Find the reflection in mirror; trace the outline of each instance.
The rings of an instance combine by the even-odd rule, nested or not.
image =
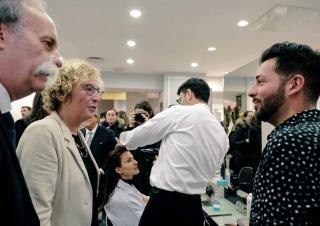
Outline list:
[[[252,191],[253,177],[259,163],[262,151],[261,140],[261,123],[256,120],[254,116],[254,111],[251,98],[246,95],[248,90],[255,80],[255,74],[258,68],[258,60],[254,60],[248,64],[232,72],[224,77],[224,91],[223,95],[224,117],[224,125],[225,129],[228,134],[230,142],[230,148],[227,155],[226,162],[227,167],[231,175],[230,180],[233,187],[237,189],[240,189],[248,193]]]

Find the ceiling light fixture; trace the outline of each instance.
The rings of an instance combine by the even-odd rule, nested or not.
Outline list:
[[[236,24],[240,27],[244,27],[248,25],[249,23],[249,22],[245,20],[242,20],[240,21]]]
[[[208,50],[210,52],[212,52],[216,50],[216,47],[209,47]]]
[[[135,9],[130,11],[130,15],[135,18],[139,18],[142,14],[140,10]]]
[[[130,58],[126,60],[127,64],[133,64],[134,62],[135,61],[131,58]]]
[[[229,74],[229,72],[223,72],[223,75],[225,75]]]
[[[195,68],[199,66],[200,65],[196,62],[193,62],[189,65],[191,65],[191,67]]]
[[[132,47],[136,46],[136,42],[135,42],[131,40],[127,41],[127,46]]]

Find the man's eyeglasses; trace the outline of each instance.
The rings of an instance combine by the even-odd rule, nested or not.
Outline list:
[[[178,104],[181,104],[182,100],[182,97],[181,96],[176,100]]]
[[[95,91],[100,95],[104,94],[103,93],[102,89],[101,91],[100,88],[95,88],[93,85],[89,84],[85,84],[87,85],[83,85],[81,86],[83,90],[85,90],[87,95],[90,96],[92,96],[93,95]]]

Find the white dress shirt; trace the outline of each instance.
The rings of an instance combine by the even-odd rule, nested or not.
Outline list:
[[[94,127],[95,128],[91,130],[91,131],[86,128],[85,131],[86,129],[85,139],[88,143],[89,136],[89,132],[93,133],[92,134],[92,138],[93,138],[98,126],[98,124]]]
[[[229,147],[229,143],[228,138],[223,128],[211,113],[207,104],[200,103],[194,105],[186,106],[176,105],[161,112],[149,120],[144,124],[130,131],[121,133],[120,138],[120,143],[124,144],[128,149],[132,149],[154,143],[160,140],[162,140],[158,158],[155,162],[151,172],[150,179],[151,185],[164,190],[171,191],[175,191],[187,194],[200,194],[204,193],[209,180],[213,176],[215,171],[220,168],[224,157]]]
[[[4,86],[0,83],[0,110],[2,114],[9,112],[11,109],[11,100],[9,94]]]
[[[138,226],[140,219],[146,205],[142,199],[142,194],[136,189],[134,185],[129,184],[120,179],[114,191],[111,195],[110,199],[105,207],[106,214],[114,226]]]

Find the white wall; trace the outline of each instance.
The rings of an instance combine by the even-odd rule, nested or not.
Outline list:
[[[110,90],[127,91],[139,90],[144,91],[159,91],[163,90],[163,75],[145,74],[132,74],[120,73],[104,72],[102,76],[102,77],[106,91]]]

